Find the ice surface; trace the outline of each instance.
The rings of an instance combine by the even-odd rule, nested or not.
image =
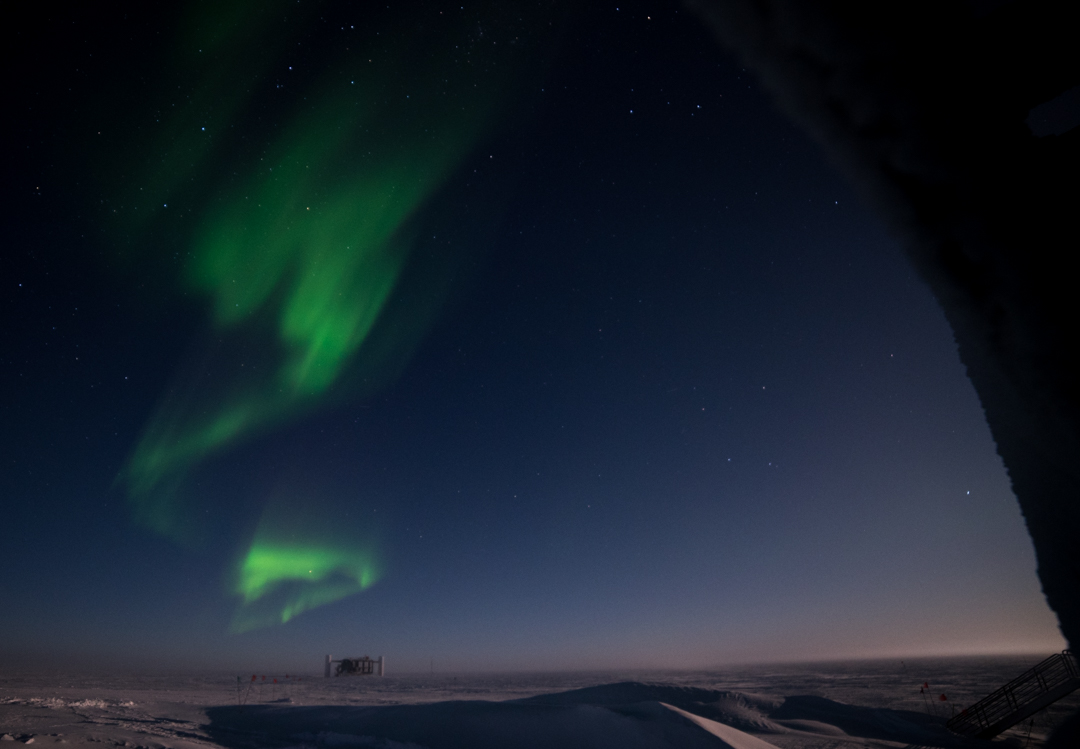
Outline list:
[[[77,744],[150,749],[350,748],[421,749],[508,747],[727,747],[731,749],[830,749],[920,746],[945,748],[970,746],[943,730],[944,720],[1040,660],[1043,656],[747,667],[697,672],[549,673],[519,674],[426,674],[326,679],[314,675],[255,674],[218,674],[131,676],[0,675],[0,746]],[[1075,695],[1005,735],[1012,746],[1039,746],[1051,728],[1080,706],[1080,695]],[[930,692],[919,694],[924,681]]]

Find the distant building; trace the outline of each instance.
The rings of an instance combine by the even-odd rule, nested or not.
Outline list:
[[[361,657],[345,658],[334,660],[328,653],[325,660],[324,677],[330,677],[333,663],[338,664],[334,672],[334,676],[369,675],[383,676],[385,672],[385,657],[380,655],[377,659],[373,659],[366,655]]]

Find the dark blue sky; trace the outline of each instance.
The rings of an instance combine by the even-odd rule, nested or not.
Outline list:
[[[159,406],[192,370],[227,383],[209,363],[242,356],[211,325],[211,303],[183,281],[199,218],[214,211],[213,193],[184,197],[189,223],[159,217],[139,231],[110,224],[106,207],[128,179],[122,154],[149,146],[136,125],[172,63],[162,52],[184,24],[182,15],[46,18],[19,37],[24,78],[13,118],[3,261],[3,472],[0,660],[119,659],[144,666],[317,667],[322,654],[383,653],[399,668],[500,668],[656,666],[705,667],[724,662],[1060,649],[1063,643],[1039,590],[1030,540],[944,317],[885,229],[802,133],[776,113],[756,84],[679,5],[633,3],[553,16],[558,33],[516,28],[534,47],[532,62],[510,75],[508,103],[410,220],[411,252],[370,339],[325,396],[198,460],[183,477],[182,498],[198,537],[178,544],[136,520],[122,475]],[[306,611],[284,624],[231,634],[238,599],[230,588],[234,569],[262,519],[276,512],[338,528],[378,557],[379,581],[363,591]],[[288,83],[292,103],[257,97],[231,126],[258,135],[280,126],[333,71],[329,55],[367,46],[336,33],[349,25],[407,35],[442,5],[368,15],[330,4],[276,30],[282,47],[252,80],[269,90],[292,63],[304,73]],[[261,338],[247,334],[243,356],[260,356]],[[210,184],[207,165],[192,170],[192,183]],[[488,11],[467,9],[480,32]]]

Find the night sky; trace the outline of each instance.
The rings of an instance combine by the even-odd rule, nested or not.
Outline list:
[[[733,662],[1059,650],[1064,645],[1037,583],[1032,545],[944,316],[879,219],[692,15],[673,2],[569,7],[544,3],[264,4],[205,2],[165,10],[49,11],[7,34],[14,88],[7,106],[2,288],[0,664],[319,668],[322,655],[385,654],[392,669],[705,668]]]

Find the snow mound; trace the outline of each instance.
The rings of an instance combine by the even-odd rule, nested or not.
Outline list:
[[[490,747],[622,749],[776,749],[763,736],[786,733],[785,740],[840,739],[862,743],[872,740],[941,747],[962,747],[964,742],[946,731],[940,719],[917,712],[850,705],[816,696],[771,697],[749,693],[637,682],[622,682],[499,702],[475,700],[435,702],[427,704],[303,706],[274,703],[243,707],[224,706],[208,709],[209,734],[224,747],[240,747],[236,737],[246,735],[259,742],[268,741],[283,746],[300,740],[303,747],[385,747],[389,749],[486,749]]]
[[[775,745],[769,743],[759,738],[752,736],[737,729],[682,710],[676,707],[661,703],[666,708],[683,717],[719,739],[730,749],[776,749]]]
[[[537,704],[525,700],[504,702],[462,701],[423,704],[368,707],[343,706],[299,707],[260,705],[244,709],[232,706],[208,709],[210,736],[224,747],[236,746],[245,734],[262,743],[290,743],[305,735],[305,746],[420,747],[427,749],[494,749],[498,748],[537,749],[557,746],[563,749],[776,749],[773,745],[735,729],[655,701],[608,707],[586,704]]]
[[[822,734],[839,732],[855,737],[941,747],[954,747],[967,746],[964,740],[946,730],[940,718],[914,711],[875,708],[851,705],[812,695],[786,697],[782,705],[769,714],[771,719],[791,729]]]
[[[711,720],[741,729],[761,733],[788,733],[790,729],[770,719],[769,713],[781,706],[783,699],[748,693],[635,682],[622,682],[521,699],[517,702],[529,704],[564,705],[592,705],[612,707],[647,702],[663,703]]]

